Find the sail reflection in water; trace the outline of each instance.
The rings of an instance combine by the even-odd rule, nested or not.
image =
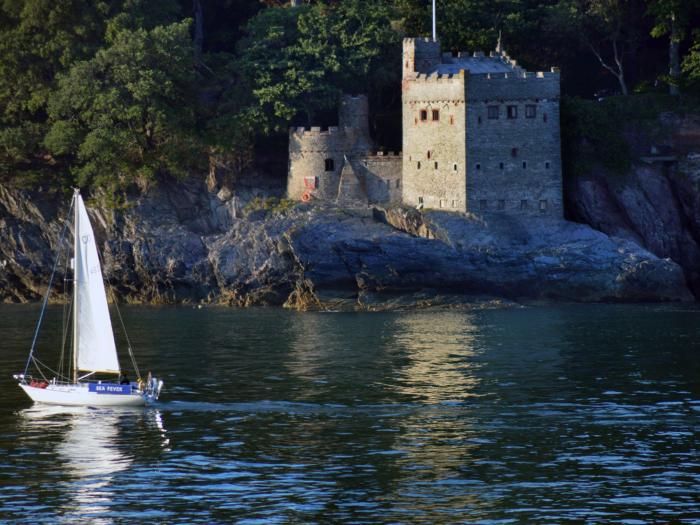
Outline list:
[[[99,409],[87,407],[66,407],[46,405],[36,405],[20,412],[27,435],[45,434],[49,429],[51,440],[58,439],[53,448],[64,478],[56,488],[61,492],[61,503],[55,510],[62,523],[112,524],[115,516],[114,501],[119,475],[129,470],[132,466],[134,455],[129,441],[130,427],[144,423],[147,431],[155,430],[160,436],[161,447],[167,452],[169,443],[159,410]]]

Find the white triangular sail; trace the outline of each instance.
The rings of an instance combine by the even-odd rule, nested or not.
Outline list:
[[[77,287],[75,312],[77,327],[77,368],[83,371],[120,373],[115,344],[95,238],[82,197],[77,193],[75,204],[77,208],[77,227],[78,237],[75,243],[75,278]]]

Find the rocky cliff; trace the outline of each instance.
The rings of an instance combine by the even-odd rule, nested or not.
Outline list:
[[[624,174],[609,172],[596,163],[584,174],[566,181],[565,192],[569,219],[587,224],[613,237],[626,239],[639,245],[661,258],[669,258],[683,267],[688,286],[700,298],[700,117],[691,115],[683,117],[672,114],[662,114],[654,125],[626,130],[625,137],[633,160],[631,168]]]
[[[485,221],[462,215],[437,212],[420,213],[403,209],[350,211],[328,206],[301,204],[291,207],[250,205],[256,193],[269,194],[273,189],[262,190],[240,184],[235,191],[194,181],[164,184],[135,199],[121,212],[93,205],[91,212],[96,235],[103,245],[105,274],[120,299],[131,302],[215,302],[239,305],[285,305],[296,308],[377,308],[461,303],[480,296],[524,300],[603,301],[672,301],[693,300],[680,266],[639,246],[640,238],[629,235],[610,236],[578,223],[541,219],[524,224],[504,217]],[[0,300],[7,301],[36,301],[45,290],[66,206],[57,207],[57,197],[0,188]],[[59,284],[65,270],[59,267]]]

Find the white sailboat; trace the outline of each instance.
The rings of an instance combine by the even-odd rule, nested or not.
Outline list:
[[[47,291],[27,363],[24,373],[13,376],[27,395],[35,402],[64,405],[103,406],[139,406],[157,400],[163,385],[162,381],[148,375],[147,380],[142,380],[129,344],[129,351],[137,378],[137,382],[102,380],[96,378],[114,376],[123,378],[118,358],[96,243],[87,212],[80,192],[76,188],[71,205],[74,212],[72,332],[72,348],[69,374],[65,377],[49,369],[35,357],[34,350],[49,295]],[[40,376],[36,377],[27,374],[30,364],[34,364]],[[49,284],[50,290],[58,261],[58,255]],[[46,370],[55,374],[50,380],[47,376]]]

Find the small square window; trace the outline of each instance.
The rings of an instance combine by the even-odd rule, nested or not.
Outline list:
[[[500,170],[504,170],[504,163],[502,162],[499,163],[499,168]]]
[[[518,106],[514,105],[508,105],[507,108],[507,118],[510,119],[516,119],[518,115]]]
[[[306,189],[311,189],[309,190],[317,189],[318,187],[318,177],[312,176],[306,176],[308,177],[304,177],[304,185]]]
[[[480,211],[486,211],[488,208],[488,201],[486,200],[480,200],[479,203]]]
[[[493,120],[498,119],[499,117],[499,106],[495,105],[496,106],[488,106],[487,111],[487,115],[488,119]]]
[[[475,168],[477,169],[475,170],[479,170],[481,169],[481,165],[480,163],[476,163]]]
[[[550,169],[551,164],[550,163],[548,160],[546,163],[545,161],[545,169]]]
[[[536,116],[536,112],[537,106],[535,105],[526,105],[525,110],[525,117],[528,118],[535,118]]]
[[[435,109],[433,109],[432,112],[432,120],[435,121],[439,121],[439,110]]]
[[[505,210],[505,200],[501,199],[502,200],[498,200],[498,202],[497,207],[499,211],[501,211]]]
[[[520,207],[521,211],[522,209],[523,211],[528,209],[528,201],[526,200],[521,200]]]
[[[420,110],[420,120],[423,121],[427,121],[428,117],[428,113],[427,110]]]
[[[326,160],[325,158],[325,170],[326,172],[330,172],[335,170],[334,161],[335,160],[331,158],[327,158]]]

